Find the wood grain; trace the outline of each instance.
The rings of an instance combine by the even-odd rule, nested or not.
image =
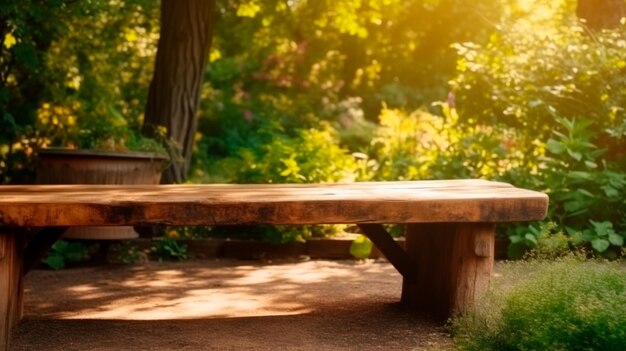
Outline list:
[[[481,180],[448,180],[443,181],[385,182],[371,182],[344,184],[271,184],[237,185],[221,184],[199,185],[56,185],[0,186],[0,226],[68,226],[91,225],[136,225],[157,224],[180,225],[266,224],[396,223],[443,222],[506,222],[540,220],[545,217],[549,198],[543,193],[516,188],[508,184]]]
[[[488,288],[494,262],[493,257],[495,237],[495,225],[487,223],[420,223],[407,226],[405,246],[408,254],[416,264],[416,281],[404,279],[403,284],[402,301],[421,311],[426,311],[438,318],[445,319],[452,315],[461,314],[476,303],[478,298],[484,294]],[[481,247],[477,254],[476,246]]]
[[[457,231],[452,252],[453,261],[451,265],[452,269],[451,275],[451,279],[454,279],[453,286],[453,291],[451,292],[450,313],[453,315],[463,314],[467,309],[472,307],[487,290],[489,286],[494,263],[495,237],[495,225],[491,224],[470,224],[466,225],[458,225]],[[480,245],[484,251],[476,252],[477,243],[481,243]]]
[[[0,350],[7,350],[10,340],[11,329],[18,323],[22,315],[22,300],[23,290],[21,264],[22,266],[21,255],[22,250],[21,243],[21,238],[9,232],[0,228]]]

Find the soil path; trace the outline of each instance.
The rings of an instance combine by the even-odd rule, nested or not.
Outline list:
[[[398,302],[402,279],[389,263],[382,261],[307,261],[287,262],[203,261],[157,263],[153,262],[134,266],[110,266],[70,269],[56,272],[39,270],[27,275],[25,295],[25,319],[14,332],[11,350],[308,350],[451,350],[450,340],[439,324],[404,311]]]

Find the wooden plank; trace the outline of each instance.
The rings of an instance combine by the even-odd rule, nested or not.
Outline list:
[[[24,275],[37,266],[56,241],[60,239],[63,234],[67,229],[67,227],[46,227],[34,236],[34,237],[28,244],[23,254],[23,273]]]
[[[421,311],[426,311],[438,318],[445,319],[452,315],[463,313],[481,297],[488,288],[494,260],[495,225],[487,223],[474,224],[470,223],[453,224],[447,223],[422,223],[409,225],[407,229],[405,246],[408,254],[416,262],[417,278],[416,283],[405,279],[403,283],[402,301]]]
[[[185,225],[260,224],[405,223],[430,222],[502,222],[540,220],[546,216],[548,199],[545,194],[517,188],[504,183],[469,180],[451,180],[446,181],[386,182],[341,184],[235,185],[222,184],[200,185],[68,185],[0,186],[0,225],[13,226],[131,225],[150,225],[154,224]]]
[[[390,235],[381,224],[360,224],[358,225],[361,230],[374,244],[403,277],[406,280],[413,282],[416,280],[416,275],[415,264],[405,251]]]
[[[11,332],[14,326],[18,323],[22,316],[22,307],[23,285],[21,266],[21,254],[22,250],[21,243],[21,239],[14,233],[5,228],[0,228],[0,350],[8,350],[10,341]]]

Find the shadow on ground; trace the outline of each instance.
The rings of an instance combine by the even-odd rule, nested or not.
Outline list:
[[[25,319],[14,332],[11,350],[304,350],[450,350],[450,340],[442,331],[441,325],[408,312],[398,303],[401,287],[401,277],[387,262],[317,261],[266,263],[231,261],[190,261],[178,263],[151,263],[135,266],[115,266],[73,269],[58,272],[34,271],[27,277],[25,297]]]

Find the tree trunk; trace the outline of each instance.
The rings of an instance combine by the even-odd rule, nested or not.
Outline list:
[[[576,12],[577,16],[582,20],[584,20],[587,26],[592,30],[598,30],[615,28],[619,25],[622,18],[626,16],[626,2],[623,0],[578,0]]]
[[[171,166],[164,172],[163,183],[179,183],[185,180],[188,174],[197,124],[196,113],[209,50],[211,42],[214,20],[215,0],[161,0],[161,26],[153,78],[150,86],[143,128],[145,135],[155,135],[160,129],[165,128],[166,135],[173,145],[170,149]]]

